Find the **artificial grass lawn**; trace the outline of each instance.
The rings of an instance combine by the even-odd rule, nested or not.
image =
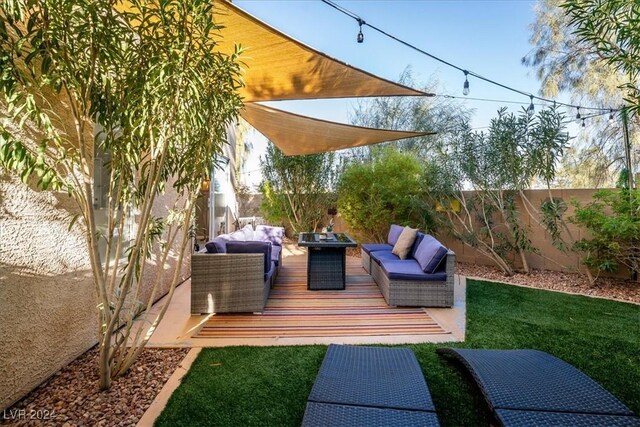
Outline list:
[[[471,348],[532,348],[548,352],[572,364],[590,376],[630,407],[636,414],[640,414],[640,306],[616,302],[487,282],[467,280],[467,340],[463,343],[410,345],[417,355],[428,384],[442,425],[489,425],[489,413],[478,391],[455,364],[436,355],[434,349],[444,346]],[[326,350],[326,346],[292,346],[288,347],[236,347],[204,349],[156,422],[156,426],[300,426],[306,401]]]

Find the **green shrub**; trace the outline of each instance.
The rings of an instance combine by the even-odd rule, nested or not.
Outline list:
[[[569,220],[574,224],[584,227],[592,237],[580,239],[573,248],[586,254],[583,260],[584,264],[599,272],[614,272],[623,266],[638,272],[640,251],[639,243],[640,231],[640,190],[611,190],[607,189],[596,192],[593,197],[593,201],[585,205],[573,200],[575,208],[575,213]]]
[[[386,238],[391,223],[425,228],[429,223],[429,215],[419,208],[418,199],[422,192],[421,179],[422,165],[414,154],[400,152],[389,146],[374,152],[372,160],[366,163],[351,163],[346,166],[339,180],[338,187],[338,209],[342,217],[357,237],[382,241]]]

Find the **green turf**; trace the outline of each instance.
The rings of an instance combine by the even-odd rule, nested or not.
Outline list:
[[[450,346],[473,348],[532,348],[546,351],[574,365],[598,382],[629,406],[636,413],[640,415],[640,306],[487,282],[467,280],[467,341]],[[293,346],[289,347],[234,347],[203,350],[157,421],[156,426],[299,426],[304,413],[305,403],[325,352],[326,346]],[[441,345],[425,344],[409,346],[415,351],[428,383],[442,425],[488,425],[489,414],[478,392],[455,364],[436,355],[434,350]]]

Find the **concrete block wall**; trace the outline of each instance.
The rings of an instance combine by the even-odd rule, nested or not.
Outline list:
[[[578,255],[570,252],[564,253],[553,246],[552,238],[527,212],[520,197],[516,195],[516,204],[521,215],[522,222],[530,228],[529,236],[534,247],[539,250],[541,254],[526,254],[530,268],[555,271],[575,271],[579,268],[583,268]],[[541,202],[550,197],[559,198],[565,201],[568,207],[565,217],[571,216],[575,210],[570,202],[574,199],[584,204],[590,202],[597,189],[554,189],[550,190],[525,190],[525,195],[534,207],[539,208]],[[471,263],[481,265],[495,265],[492,260],[470,247],[463,244],[451,236],[445,235],[437,236],[443,243],[454,251],[458,262]],[[577,240],[589,236],[584,230],[572,224],[567,224],[573,238]],[[334,230],[338,232],[351,232],[349,227],[339,214],[336,218]],[[629,273],[625,268],[614,274],[602,275],[625,278],[629,277]],[[519,256],[512,256],[511,259],[516,267],[521,269],[521,262]],[[257,194],[252,197],[252,207],[259,206],[261,199]]]

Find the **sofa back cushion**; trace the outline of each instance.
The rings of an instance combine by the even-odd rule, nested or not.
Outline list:
[[[432,274],[435,273],[438,267],[445,258],[448,251],[437,239],[430,235],[425,235],[422,240],[417,249],[414,256],[417,261],[424,272],[428,274]]]
[[[404,227],[399,225],[393,224],[392,224],[389,231],[387,243],[393,246],[395,245],[402,232],[404,229]]]
[[[272,259],[271,258],[271,242],[266,242],[250,241],[248,242],[230,241],[226,244],[227,254],[240,253],[260,253],[264,254],[264,273],[266,274],[270,271]]]
[[[410,252],[417,235],[417,229],[413,229],[409,227],[405,227],[398,238],[393,248],[392,253],[398,256],[402,260],[407,258]]]
[[[232,240],[231,236],[227,234],[224,234],[217,237],[205,245],[208,253],[226,253],[226,243]]]
[[[237,230],[230,234],[229,235],[229,240],[232,241],[247,241],[246,236],[243,230]]]
[[[241,230],[244,236],[244,240],[246,241],[250,241],[255,240],[254,237],[254,233],[253,226],[250,224],[246,224]]]
[[[275,245],[281,246],[284,236],[284,228],[275,226],[263,225],[257,225],[254,234],[254,240],[259,241],[270,242]]]
[[[415,260],[415,254],[420,244],[425,236],[425,234],[421,232],[417,232],[416,238],[412,246],[410,253],[408,257],[410,258],[414,258]]]

